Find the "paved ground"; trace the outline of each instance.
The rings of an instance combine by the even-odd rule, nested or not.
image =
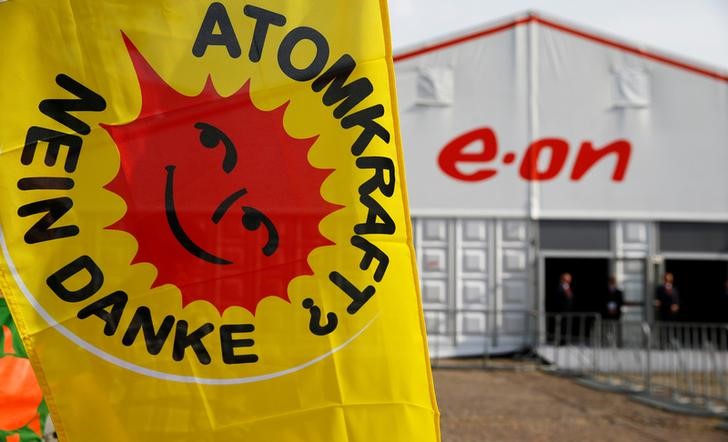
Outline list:
[[[441,416],[443,442],[510,441],[728,441],[728,431],[718,430],[719,420],[684,416],[661,411],[633,402],[627,397],[619,394],[600,392],[578,385],[571,380],[544,373],[524,366],[527,371],[491,371],[460,369],[435,369],[434,376]]]

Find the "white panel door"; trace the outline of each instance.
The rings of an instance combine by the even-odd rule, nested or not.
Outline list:
[[[432,357],[444,357],[508,352],[517,350],[528,344],[528,337],[532,326],[527,312],[533,303],[533,297],[529,292],[529,275],[528,222],[524,220],[500,220],[480,218],[416,218],[413,223],[415,230],[415,242],[420,273],[423,303]]]

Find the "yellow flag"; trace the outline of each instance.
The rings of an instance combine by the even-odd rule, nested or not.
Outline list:
[[[0,244],[2,248],[1,285],[39,379],[61,441],[439,441],[438,417],[428,360],[407,205],[385,1],[185,1],[13,0],[0,3],[0,38],[3,42],[0,76]]]

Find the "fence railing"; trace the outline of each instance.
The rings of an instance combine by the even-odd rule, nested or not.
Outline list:
[[[445,325],[439,328],[428,323],[429,347],[431,363],[434,368],[473,366],[487,366],[493,354],[503,353],[504,348],[512,350],[532,350],[538,340],[539,332],[539,316],[537,311],[518,309],[425,309],[426,319],[430,314],[441,315],[442,319],[435,324],[438,325],[444,321]],[[468,355],[467,359],[453,359],[459,355]],[[468,327],[469,322],[478,325],[475,327]]]
[[[637,394],[639,398],[673,408],[677,411],[724,415],[728,412],[728,324],[684,323],[660,322],[652,324],[642,321],[618,321],[601,319],[595,314],[545,314],[546,329],[539,342],[538,352],[552,363],[559,371],[578,375],[590,382],[606,388]],[[585,328],[578,333],[573,332]]]
[[[548,361],[552,370],[577,376],[583,381],[598,387],[628,393],[646,401],[661,402],[655,405],[672,407],[689,412],[728,416],[728,324],[681,323],[607,320],[595,313],[547,313],[525,310],[475,310],[427,309],[426,312],[441,314],[448,319],[446,331],[430,335],[430,353],[433,367],[468,366],[492,367],[491,355],[502,352],[504,342],[538,356]],[[452,359],[454,348],[467,348],[471,357],[465,360]],[[465,325],[464,317],[481,326],[474,331]]]

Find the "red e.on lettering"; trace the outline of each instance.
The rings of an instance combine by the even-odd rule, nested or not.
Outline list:
[[[495,133],[489,128],[479,128],[459,136],[446,145],[441,152],[438,158],[438,162],[439,166],[443,172],[452,177],[460,180],[473,182],[488,179],[495,175],[497,171],[491,168],[482,168],[469,173],[462,172],[457,168],[458,163],[482,163],[489,162],[495,159],[498,149]],[[483,148],[477,152],[464,152],[465,148],[475,142],[480,142]]]
[[[469,182],[488,180],[498,173],[497,169],[480,167],[469,173],[459,170],[458,165],[462,163],[487,163],[496,159],[498,152],[496,136],[492,129],[486,127],[472,130],[454,139],[443,148],[438,157],[438,164],[443,172],[456,179]],[[529,181],[548,181],[557,178],[566,164],[570,151],[569,143],[565,139],[553,137],[538,139],[529,144],[520,162],[519,174],[522,179]],[[632,147],[629,141],[620,139],[601,147],[595,147],[591,141],[583,141],[578,149],[570,177],[570,181],[579,181],[599,163],[611,157],[617,158],[611,179],[614,183],[624,181],[631,156]],[[514,151],[503,155],[502,162],[506,165],[512,164],[516,159]],[[472,149],[470,153],[464,150],[474,143],[481,143],[480,150]]]
[[[521,177],[527,180],[536,181],[541,181],[550,180],[554,178],[559,174],[565,163],[569,150],[569,146],[566,141],[558,138],[545,138],[533,142],[528,148],[522,160],[519,171]],[[551,149],[551,156],[546,170],[542,171],[538,169],[538,164],[541,153],[547,148]]]

